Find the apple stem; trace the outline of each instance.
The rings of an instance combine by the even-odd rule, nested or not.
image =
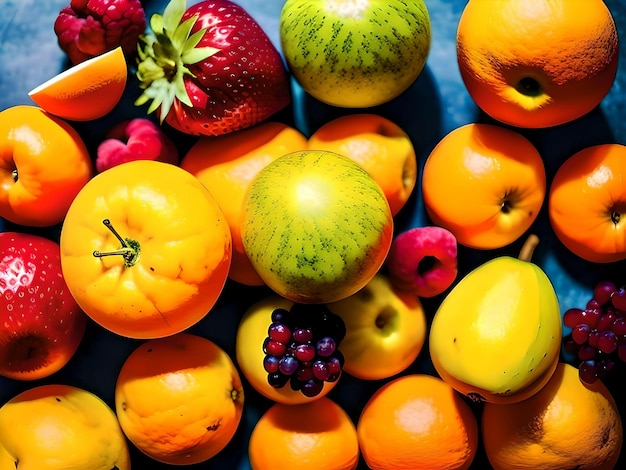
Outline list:
[[[102,252],[96,249],[93,253],[93,256],[100,258],[107,256],[111,256],[120,255],[124,258],[125,266],[130,267],[134,265],[138,261],[140,252],[140,244],[135,240],[127,238],[125,239],[118,233],[112,225],[109,219],[105,219],[102,222],[112,233],[118,239],[122,246],[117,250],[106,252]]]
[[[539,243],[539,238],[536,234],[531,234],[527,239],[523,245],[519,253],[518,258],[519,260],[530,262],[535,249]]]

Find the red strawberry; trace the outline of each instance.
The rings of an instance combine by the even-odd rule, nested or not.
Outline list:
[[[153,15],[150,21],[152,33],[142,37],[137,76],[144,91],[135,104],[142,105],[152,100],[147,112],[158,111],[160,119],[179,131],[194,135],[219,135],[252,126],[268,118],[289,104],[291,100],[289,78],[280,54],[262,28],[243,8],[228,0],[205,0],[186,9],[186,0],[172,0],[165,9],[163,15]]]

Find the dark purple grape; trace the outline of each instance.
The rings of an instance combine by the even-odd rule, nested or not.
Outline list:
[[[326,381],[329,375],[329,367],[325,361],[321,360],[318,360],[313,363],[312,368],[312,372],[314,377],[322,381]]]
[[[334,339],[330,337],[326,336],[318,340],[316,347],[316,351],[319,356],[324,357],[329,357],[335,352],[336,348],[336,343]]]
[[[264,359],[264,367],[265,371],[269,373],[273,373],[278,371],[279,358],[275,356],[271,355],[266,355]]]
[[[305,396],[309,397],[313,397],[319,395],[323,388],[323,382],[313,379],[311,379],[303,384],[301,391]]]
[[[293,316],[288,309],[278,308],[272,311],[271,318],[272,322],[277,323],[281,323],[287,325],[291,325],[292,320]]]
[[[621,362],[626,362],[626,343],[622,344],[621,343],[618,347],[618,358],[619,358]]]
[[[610,328],[615,334],[618,338],[618,340],[622,341],[626,339],[626,318],[622,317],[617,317],[613,323]]]
[[[283,387],[288,381],[290,377],[285,375],[280,372],[274,372],[276,373],[272,373],[268,374],[268,382],[272,387],[279,388]]]
[[[602,360],[597,362],[597,375],[599,378],[603,378],[607,376],[613,369],[615,365],[614,361],[610,359],[604,359]]]
[[[601,351],[606,354],[611,354],[616,350],[618,346],[618,342],[617,338],[613,332],[609,330],[601,332],[598,339],[598,344],[597,348]]]
[[[595,299],[590,299],[587,303],[585,307],[585,310],[593,310],[600,309],[602,308],[602,304],[598,301]]]
[[[268,338],[264,346],[264,352],[271,355],[278,356],[283,356],[287,349],[285,344]]]
[[[329,372],[328,376],[326,381],[331,382],[338,380],[342,372],[340,360],[334,357],[329,360],[327,364]]]
[[[578,358],[582,361],[584,361],[592,359],[596,356],[597,350],[596,348],[587,344],[585,344],[580,347],[577,353]]]
[[[300,361],[305,362],[312,361],[315,357],[316,353],[316,349],[312,345],[304,344],[299,344],[295,350],[295,357]]]
[[[305,382],[313,378],[314,378],[314,374],[313,365],[310,363],[306,363],[302,365],[301,365],[297,372],[297,378],[303,382]]]
[[[570,328],[573,328],[577,325],[582,324],[586,324],[593,328],[595,325],[601,314],[601,310],[585,310],[577,308],[570,308],[564,313],[563,317],[563,321],[564,325]]]
[[[617,288],[613,282],[609,281],[600,281],[594,288],[593,293],[593,297],[601,306],[607,304],[611,301],[611,297],[613,293]]]
[[[268,327],[268,335],[272,340],[277,341],[283,343],[288,343],[291,339],[292,334],[290,329],[282,323],[274,322]]]
[[[604,332],[606,330],[610,329],[610,327],[617,317],[613,311],[607,309],[607,310],[600,318],[596,325],[596,329],[600,332]]]
[[[590,384],[595,382],[598,378],[597,373],[598,369],[596,361],[591,360],[587,360],[582,362],[579,366],[579,376],[582,381]]]
[[[304,382],[296,375],[292,375],[289,380],[289,382],[290,386],[293,391],[301,391],[304,384]]]
[[[292,356],[288,355],[282,357],[279,362],[279,371],[286,375],[292,375],[296,373],[299,367],[299,363],[297,359]]]
[[[591,330],[588,339],[588,345],[594,348],[598,348],[598,342],[600,333],[596,330]]]
[[[617,310],[626,311],[626,288],[623,286],[615,290],[611,298],[611,303]]]
[[[585,344],[588,340],[591,330],[589,326],[585,324],[579,324],[572,329],[571,336],[574,342],[579,345]]]
[[[311,328],[298,328],[293,331],[293,340],[300,343],[306,343],[312,340],[313,338],[313,333]]]

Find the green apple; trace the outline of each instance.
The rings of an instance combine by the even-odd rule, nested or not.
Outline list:
[[[347,157],[332,152],[317,150],[306,150],[290,153],[280,157],[263,168],[252,181],[244,199],[241,223],[241,230],[244,249],[256,271],[268,287],[289,300],[302,303],[328,303],[347,297],[365,286],[381,267],[390,248],[393,234],[393,218],[388,202],[381,188],[363,168]]]
[[[342,318],[346,327],[346,335],[341,342],[340,349],[345,359],[343,370],[354,377],[366,380],[377,380],[387,378],[402,372],[416,360],[425,342],[427,325],[425,313],[418,297],[408,292],[396,290],[386,276],[379,273],[360,291],[344,299],[327,305],[328,309]]]
[[[429,13],[423,0],[402,1],[398,0],[287,0],[281,12],[279,26],[282,51],[290,71],[304,90],[318,100],[334,106],[356,108],[376,106],[392,100],[406,90],[417,78],[423,69],[430,49],[431,29]]]

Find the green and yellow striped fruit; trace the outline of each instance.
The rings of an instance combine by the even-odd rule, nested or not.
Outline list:
[[[553,374],[558,362],[562,337],[561,316],[557,296],[547,275],[524,254],[519,257],[501,256],[486,262],[469,273],[453,288],[440,305],[432,320],[429,341],[431,359],[438,374],[456,390],[474,399],[494,403],[514,403],[532,396],[544,386]],[[533,242],[537,237],[531,236],[528,241]]]
[[[279,26],[282,51],[289,68],[302,88],[314,98],[333,106],[357,108],[376,106],[392,100],[409,88],[423,70],[430,49],[431,29],[429,13],[423,0],[402,1],[398,0],[287,0],[282,8]]]
[[[389,205],[382,190],[370,175],[356,163],[347,157],[332,152],[317,150],[307,150],[290,153],[275,160],[262,169],[251,183],[244,200],[242,212],[241,230],[244,249],[256,271],[268,287],[289,300],[302,303],[326,303],[340,300],[354,293],[366,285],[382,266],[390,247],[393,234],[393,220]]]

